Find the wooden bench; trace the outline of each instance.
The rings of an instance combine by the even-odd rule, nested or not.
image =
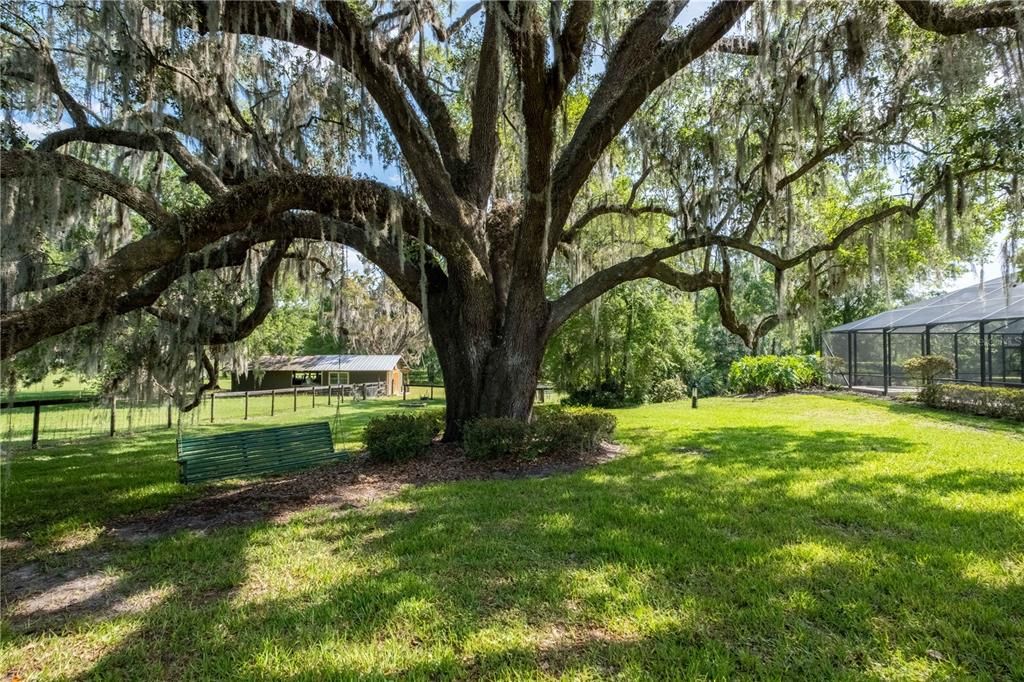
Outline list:
[[[180,482],[187,484],[227,478],[256,476],[297,470],[342,458],[344,454],[335,452],[329,424],[325,422],[254,430],[206,436],[187,436],[179,438],[177,445],[177,455]]]

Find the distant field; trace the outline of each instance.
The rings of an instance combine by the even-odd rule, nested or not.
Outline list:
[[[14,394],[13,398],[17,400],[55,398],[76,397],[95,394],[98,389],[98,382],[94,379],[87,379],[76,374],[66,375],[49,375],[43,381],[24,387],[18,386]],[[4,399],[10,399],[10,395],[5,393]]]

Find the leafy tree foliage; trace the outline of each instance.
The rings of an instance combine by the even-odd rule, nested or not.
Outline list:
[[[700,17],[686,14],[686,1],[481,3],[457,10],[424,0],[364,3],[335,1],[153,2],[6,3],[2,11],[4,140],[4,288],[0,354],[7,358],[45,342],[69,362],[120,337],[144,361],[146,381],[201,384],[212,355],[236,366],[250,362],[243,341],[269,317],[283,274],[314,282],[316,298],[338,298],[350,248],[375,264],[423,317],[449,389],[447,438],[474,416],[528,417],[546,346],[572,316],[627,282],[654,279],[682,291],[713,294],[721,324],[751,351],[797,317],[816,315],[817,301],[896,282],[978,255],[987,236],[1006,231],[1008,261],[1017,257],[1022,167],[1020,1],[955,4],[934,2],[774,3],[745,0],[713,2]],[[371,163],[395,170],[391,184],[361,175]],[[24,124],[53,131],[31,143]]]

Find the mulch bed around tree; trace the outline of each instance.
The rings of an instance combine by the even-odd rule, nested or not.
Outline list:
[[[202,531],[224,526],[271,520],[283,521],[295,512],[312,507],[353,508],[394,495],[407,486],[466,480],[505,479],[546,476],[604,463],[617,457],[624,451],[620,446],[606,443],[592,452],[555,454],[531,460],[522,459],[485,461],[468,459],[456,445],[435,442],[423,456],[402,462],[383,463],[369,460],[365,455],[357,454],[335,464],[213,493],[179,505],[158,514],[135,518],[107,530],[108,535],[126,541],[140,541],[187,529]]]

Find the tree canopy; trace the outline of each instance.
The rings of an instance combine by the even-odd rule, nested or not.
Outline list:
[[[684,1],[435,4],[429,1],[94,2],[7,3],[2,10],[4,135],[2,357],[43,345],[100,347],[111,334],[130,334],[143,355],[162,358],[156,375],[199,376],[208,347],[244,365],[232,346],[258,328],[274,307],[276,285],[285,275],[310,282],[317,296],[343,297],[349,248],[374,263],[425,319],[449,390],[449,432],[474,415],[527,416],[547,340],[576,312],[625,282],[652,278],[684,292],[714,291],[722,325],[753,349],[780,323],[816,309],[817,301],[872,287],[884,287],[979,256],[988,238],[1003,234],[1011,264],[1020,227],[1023,156],[1021,2],[1014,0],[953,4],[938,2],[717,2],[691,7]],[[775,292],[772,307],[745,303],[735,284],[737,272]]]

